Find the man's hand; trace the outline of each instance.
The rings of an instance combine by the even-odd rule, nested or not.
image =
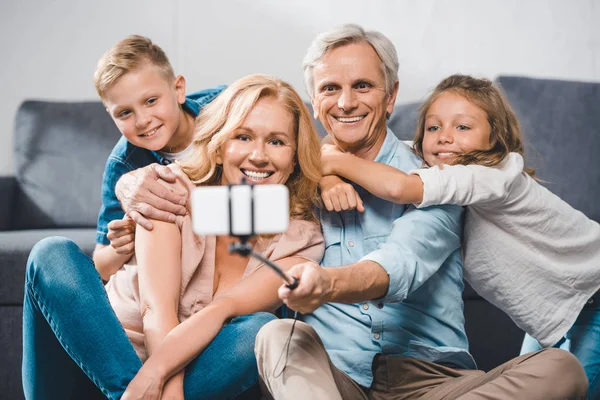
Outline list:
[[[327,302],[332,298],[333,292],[333,283],[326,271],[318,264],[311,262],[298,264],[291,268],[287,273],[299,280],[299,285],[294,290],[290,290],[284,283],[278,290],[279,298],[290,308],[301,313],[306,314],[311,313],[323,304]]]
[[[364,208],[362,200],[352,185],[343,181],[343,180],[336,176],[332,175],[328,176],[324,176],[320,181],[321,195],[324,205],[328,211],[338,211],[356,209],[360,212],[364,212]]]
[[[146,167],[132,171],[122,176],[117,183],[115,189],[116,194],[126,214],[138,224],[151,231],[153,226],[148,218],[169,222],[174,222],[177,215],[182,215],[186,213],[185,205],[188,197],[188,193],[179,193],[169,189],[159,182],[158,179],[173,183],[176,181],[176,176],[168,167],[157,164],[152,164]]]
[[[117,254],[124,255],[132,255],[135,250],[134,244],[136,223],[128,216],[126,215],[120,220],[113,220],[108,225],[108,232],[107,237],[110,241],[110,245],[113,247]]]

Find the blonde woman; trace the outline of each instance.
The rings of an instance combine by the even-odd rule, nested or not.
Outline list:
[[[94,306],[92,319],[112,330],[94,349],[95,356],[83,355],[92,361],[78,364],[109,398],[184,398],[250,398],[258,393],[256,364],[253,353],[254,337],[262,325],[275,318],[270,313],[280,305],[277,294],[281,279],[255,260],[229,254],[228,247],[232,237],[198,237],[191,231],[191,219],[189,213],[172,223],[153,221],[154,229],[149,231],[137,225],[135,243],[136,263],[127,265],[112,276],[106,287],[109,301],[127,336],[115,329],[115,317],[104,304]],[[310,118],[301,99],[291,86],[277,79],[260,75],[252,75],[236,81],[203,110],[197,120],[193,156],[179,166],[171,167],[177,178],[176,183],[164,183],[168,188],[190,190],[195,185],[238,184],[243,176],[252,184],[281,183],[289,187],[291,209],[289,230],[283,234],[255,240],[255,250],[287,269],[306,260],[319,261],[325,248],[314,208],[319,202],[316,189],[320,176],[319,143]],[[122,353],[112,371],[107,371],[99,360],[114,347]],[[74,360],[82,360],[69,343],[71,334],[52,329]],[[41,250],[30,264],[28,275],[44,268]],[[52,297],[45,281],[44,296]],[[69,314],[65,307],[53,313]],[[40,302],[32,295],[33,307]],[[31,285],[35,286],[39,279],[33,279]],[[128,338],[134,347],[124,343]]]

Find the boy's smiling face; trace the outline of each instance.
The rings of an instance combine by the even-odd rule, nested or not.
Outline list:
[[[192,140],[193,126],[180,105],[185,102],[185,81],[183,77],[179,76],[173,80],[168,79],[160,69],[147,61],[138,68],[128,72],[122,76],[109,88],[105,92],[103,100],[105,106],[118,128],[130,143],[136,146],[155,151],[162,150],[172,152],[176,152],[184,150]]]

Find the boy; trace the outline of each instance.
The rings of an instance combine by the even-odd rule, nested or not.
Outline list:
[[[103,280],[107,280],[129,260],[134,253],[135,222],[125,215],[115,194],[115,184],[123,174],[153,163],[168,164],[184,157],[192,150],[191,144],[194,128],[194,120],[202,107],[212,101],[226,86],[220,86],[191,94],[185,97],[186,83],[183,75],[175,76],[172,66],[163,50],[146,37],[132,35],[118,42],[102,56],[98,63],[94,76],[95,87],[107,111],[123,135],[112,151],[107,161],[102,184],[102,204],[98,218],[96,246],[93,256],[94,263]]]

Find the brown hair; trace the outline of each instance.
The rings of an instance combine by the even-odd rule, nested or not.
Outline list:
[[[523,141],[519,123],[515,114],[501,90],[489,80],[484,78],[480,79],[465,75],[453,75],[441,81],[421,107],[414,143],[415,152],[423,159],[423,150],[422,145],[425,132],[425,122],[428,110],[436,99],[444,92],[451,91],[463,96],[486,113],[488,122],[491,128],[490,133],[490,148],[486,150],[478,150],[469,152],[456,157],[454,161],[455,164],[477,164],[487,166],[497,166],[511,151],[524,155]],[[525,169],[526,172],[533,176],[535,170]]]
[[[165,79],[173,80],[175,76],[173,69],[164,51],[157,45],[152,42],[149,38],[137,35],[132,35],[119,41],[106,52],[99,60],[94,75],[94,81],[95,87],[100,97],[103,98],[105,93],[117,80],[128,72],[134,70],[146,62],[150,63],[159,69]]]
[[[204,185],[219,185],[221,180],[222,166],[217,164],[217,151],[229,139],[231,135],[243,122],[257,101],[264,97],[271,96],[282,102],[293,116],[295,123],[296,145],[295,158],[296,166],[285,184],[289,189],[291,218],[318,221],[314,209],[322,204],[316,189],[321,178],[320,143],[308,110],[298,93],[287,83],[273,77],[256,74],[239,79],[226,89],[212,102],[203,108],[196,120],[196,127],[193,140],[194,154],[181,163],[182,169],[194,183]]]

